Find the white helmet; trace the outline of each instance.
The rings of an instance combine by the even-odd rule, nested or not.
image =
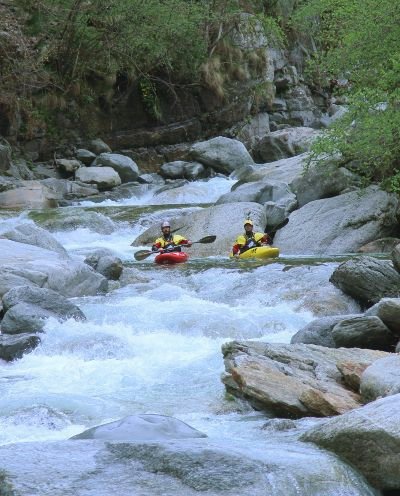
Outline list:
[[[167,221],[163,221],[161,225],[161,229],[165,227],[171,227],[169,222]]]

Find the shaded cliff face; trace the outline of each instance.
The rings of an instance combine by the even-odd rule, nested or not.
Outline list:
[[[82,137],[101,135],[118,147],[136,147],[178,143],[193,140],[201,136],[209,136],[245,117],[249,110],[249,99],[258,80],[260,70],[265,62],[263,53],[258,54],[257,68],[240,49],[234,48],[224,56],[239,59],[231,64],[230,73],[223,74],[222,69],[215,62],[220,57],[217,49],[214,65],[208,66],[210,84],[194,84],[190,81],[171,81],[169,75],[161,72],[154,76],[154,80],[134,79],[126,72],[120,71],[113,77],[104,77],[98,74],[90,74],[84,82],[75,83],[66,90],[60,90],[40,62],[41,41],[37,37],[28,35],[24,30],[28,15],[7,1],[0,4],[0,68],[2,75],[0,86],[0,135],[14,146],[19,146],[34,158],[48,158],[60,142],[75,142]],[[216,82],[221,77],[220,87],[211,87],[213,77]],[[233,65],[238,73],[233,73]],[[238,72],[239,61],[241,66]]]
[[[290,48],[283,52],[272,39],[267,39],[251,14],[243,14],[239,22],[229,36],[229,42],[218,44],[203,67],[200,82],[195,84],[189,81],[172,81],[162,70],[151,78],[132,78],[128,71],[120,70],[112,78],[90,73],[85,81],[86,87],[79,83],[70,86],[68,92],[59,90],[46,72],[36,63],[41,55],[41,40],[25,31],[29,14],[5,0],[0,7],[2,29],[0,36],[4,42],[0,50],[0,67],[7,77],[2,82],[3,88],[0,98],[0,134],[32,160],[49,159],[57,148],[66,144],[79,143],[87,137],[102,136],[114,150],[137,150],[143,148],[188,143],[220,134],[241,139],[240,132],[253,116],[261,112],[268,113],[272,131],[286,125],[304,125],[318,128],[321,124],[319,120],[325,99],[313,94],[302,84],[300,72],[304,63],[304,43],[300,46],[297,40],[290,41]],[[295,4],[294,0],[282,0],[274,3],[274,13],[288,17]]]

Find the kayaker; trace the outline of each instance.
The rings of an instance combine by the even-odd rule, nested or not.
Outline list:
[[[186,245],[191,246],[192,242],[180,235],[176,234],[172,235],[170,231],[171,227],[169,221],[164,221],[161,225],[162,236],[156,239],[152,246],[152,251],[156,251],[163,252],[164,250],[175,251],[181,251],[180,245]]]
[[[267,245],[271,242],[268,234],[259,232],[253,232],[253,222],[249,219],[245,219],[244,225],[245,233],[238,236],[232,248],[233,255],[238,257],[242,253],[243,253],[249,249],[255,247]]]

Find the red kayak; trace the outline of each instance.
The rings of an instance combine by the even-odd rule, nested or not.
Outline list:
[[[163,252],[165,253],[161,253],[155,257],[154,261],[158,264],[172,264],[183,263],[187,261],[188,259],[188,254],[184,252]]]

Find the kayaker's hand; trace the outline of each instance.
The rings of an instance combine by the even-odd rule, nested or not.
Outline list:
[[[192,242],[193,241],[189,240],[187,242],[188,247],[191,247],[192,246]]]
[[[157,251],[160,253],[163,253],[164,251],[164,249],[163,248],[159,248]]]

